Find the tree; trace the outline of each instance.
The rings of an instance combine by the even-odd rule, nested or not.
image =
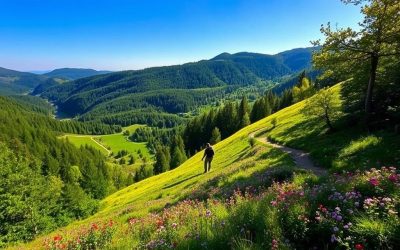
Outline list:
[[[156,156],[155,154],[156,161],[153,167],[153,170],[154,174],[159,174],[164,172],[168,170],[169,168],[169,163],[165,154],[165,149],[161,146],[157,146],[156,151]]]
[[[218,127],[215,127],[212,131],[210,141],[211,144],[215,144],[221,141],[221,135],[220,131]]]
[[[134,156],[132,155],[130,155],[129,160],[129,165],[133,165],[135,162]]]
[[[339,93],[333,91],[329,88],[325,88],[320,90],[317,94],[307,100],[305,106],[302,111],[307,116],[320,118],[325,120],[326,124],[331,131],[335,130],[332,124],[332,120],[336,118],[341,112],[341,102],[340,98]]]
[[[240,128],[243,128],[249,125],[250,125],[251,122],[250,121],[249,114],[247,113],[245,113],[241,119],[240,124]]]
[[[369,117],[372,112],[373,92],[377,79],[377,71],[380,65],[382,59],[388,57],[395,58],[400,55],[400,0],[341,0],[346,4],[362,5],[361,12],[364,16],[363,21],[359,23],[360,30],[354,30],[350,28],[343,28],[332,30],[330,23],[320,28],[325,37],[325,41],[323,43],[319,40],[312,43],[317,46],[322,46],[320,51],[314,54],[313,59],[315,66],[325,71],[323,78],[341,75],[347,78],[355,77],[358,72],[363,72],[367,68],[368,79],[365,83],[364,110],[366,117],[366,125],[368,125]]]
[[[239,123],[240,128],[246,127],[246,126],[250,124],[249,114],[250,110],[247,98],[246,96],[243,96],[238,109],[238,117],[240,120],[240,125]]]
[[[294,87],[292,91],[293,97],[294,102],[298,102],[303,100],[309,97],[314,93],[314,89],[310,81],[307,77],[302,77],[300,81],[300,84]]]
[[[182,164],[182,163],[186,161],[186,157],[184,153],[183,153],[179,147],[174,147],[171,158],[171,164],[170,162],[171,169],[173,169],[177,167]]]

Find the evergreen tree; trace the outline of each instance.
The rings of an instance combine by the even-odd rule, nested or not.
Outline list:
[[[219,127],[215,127],[212,132],[211,136],[210,141],[211,144],[215,144],[221,141],[221,134],[219,129],[217,128]]]
[[[244,96],[241,101],[239,106],[238,113],[238,118],[240,119],[240,123],[239,128],[242,128],[250,124],[250,120],[249,115],[250,110],[247,98],[248,97]]]
[[[156,158],[156,161],[153,167],[153,170],[154,174],[159,174],[169,170],[169,162],[167,159],[165,152],[165,148],[164,148],[161,146],[157,146],[155,158]]]
[[[184,153],[183,153],[179,147],[174,147],[171,158],[171,169],[173,169],[177,167],[183,163],[186,159],[186,157]]]

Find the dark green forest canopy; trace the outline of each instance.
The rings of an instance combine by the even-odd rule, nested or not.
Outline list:
[[[74,116],[78,115],[81,120],[98,120],[112,124],[127,124],[128,120],[153,125],[157,123],[166,123],[166,120],[158,119],[154,121],[143,117],[143,113],[165,113],[176,114],[188,112],[202,105],[207,105],[217,101],[227,94],[237,89],[289,75],[310,67],[312,48],[305,48],[288,51],[273,55],[268,55],[252,53],[242,53],[232,54],[224,53],[210,60],[205,60],[194,63],[163,67],[158,67],[141,70],[119,72],[80,79],[50,88],[44,88],[41,96],[55,102],[62,111]],[[135,110],[136,118],[127,117],[127,113]]]
[[[29,107],[25,107],[6,97],[0,97],[0,166],[0,196],[2,201],[0,206],[2,213],[0,217],[0,247],[6,242],[20,240],[29,240],[40,234],[66,224],[79,218],[84,218],[95,212],[97,208],[97,200],[116,190],[112,173],[105,162],[105,158],[99,151],[89,147],[77,148],[67,141],[59,139],[54,131],[96,129],[89,124],[84,124],[77,122],[63,122],[55,120],[49,116],[33,112]],[[46,202],[40,201],[47,198]],[[14,184],[10,186],[11,180]],[[16,203],[16,199],[21,201]]]

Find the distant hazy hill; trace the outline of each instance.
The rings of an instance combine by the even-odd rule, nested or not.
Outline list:
[[[54,80],[42,75],[38,75],[30,73],[21,72],[0,67],[0,95],[5,95],[20,94],[28,92],[37,86],[43,84],[49,84],[53,86]]]
[[[61,110],[72,115],[80,115],[81,119],[90,120],[99,119],[103,122],[112,123],[122,123],[131,116],[138,116],[138,110],[142,110],[147,115],[152,111],[158,112],[177,113],[186,112],[198,106],[207,104],[238,88],[249,86],[265,81],[296,73],[300,70],[310,67],[312,48],[290,50],[274,55],[269,55],[245,52],[233,54],[223,53],[209,60],[204,60],[194,63],[180,65],[150,68],[142,70],[117,72],[108,74],[83,78],[50,88],[44,88],[42,96],[56,102]],[[147,122],[147,117],[142,122]]]
[[[66,80],[75,80],[81,78],[98,75],[102,74],[111,73],[111,71],[98,71],[93,69],[73,68],[59,68],[61,69],[56,69],[50,72],[43,74],[44,75],[49,77],[58,78]]]

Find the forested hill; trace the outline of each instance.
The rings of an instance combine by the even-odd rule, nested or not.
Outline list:
[[[239,88],[253,85],[295,73],[302,69],[310,67],[312,48],[305,48],[288,51],[273,55],[268,55],[252,53],[222,54],[210,60],[204,60],[194,63],[180,65],[150,68],[142,70],[119,72],[80,79],[61,85],[44,90],[41,96],[57,103],[62,111],[74,115],[81,115],[82,120],[98,120],[111,123],[123,123],[125,118],[133,115],[131,110],[136,110],[134,115],[139,116],[153,112],[179,113],[189,111],[198,106],[208,104]],[[143,122],[138,119],[134,122]]]
[[[50,85],[52,86],[56,84],[55,80],[42,75],[38,75],[31,73],[21,72],[0,67],[0,95],[22,94],[28,92],[37,86],[42,84],[45,85]]]
[[[58,78],[66,80],[75,80],[81,78],[98,75],[104,74],[111,73],[111,71],[98,71],[93,69],[75,68],[59,68],[61,69],[56,69],[50,72],[43,74],[44,75],[48,77]]]
[[[0,194],[1,199],[0,206],[1,213],[0,220],[0,248],[9,241],[24,241],[33,239],[37,234],[41,234],[77,219],[86,217],[97,210],[97,200],[114,191],[113,176],[109,167],[105,162],[105,158],[99,151],[89,147],[77,148],[69,142],[57,138],[54,130],[63,130],[88,129],[89,124],[83,124],[75,122],[61,122],[35,112],[6,97],[0,97]]]

